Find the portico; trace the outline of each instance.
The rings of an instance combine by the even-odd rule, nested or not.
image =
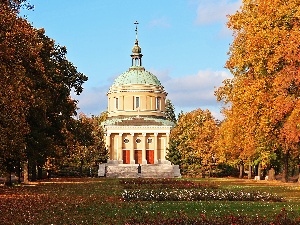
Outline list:
[[[109,163],[137,164],[154,164],[163,163],[165,159],[166,150],[168,146],[170,129],[170,126],[160,127],[151,126],[147,127],[138,126],[140,127],[130,126],[108,126],[107,128],[111,133],[106,133],[106,139],[107,147],[110,153],[109,158],[110,158]]]

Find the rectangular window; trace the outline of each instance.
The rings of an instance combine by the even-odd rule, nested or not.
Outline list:
[[[160,108],[161,101],[161,98],[159,97],[157,97],[156,100],[156,110],[160,110],[161,106]]]
[[[115,106],[117,110],[118,108],[119,102],[117,97],[116,99],[115,97]]]
[[[138,108],[140,107],[140,97],[136,97],[135,101],[136,99],[135,103],[135,107]]]

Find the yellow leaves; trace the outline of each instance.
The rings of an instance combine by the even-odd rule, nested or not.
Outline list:
[[[196,156],[200,159],[206,159],[212,156],[213,152],[213,144],[217,128],[217,124],[209,111],[205,110],[206,111],[199,109],[183,114],[180,118],[177,125],[172,129],[171,133],[170,138],[175,140],[179,142],[178,149],[181,153],[184,161],[190,156]]]
[[[228,27],[235,30],[235,38],[230,51],[230,57],[226,65],[229,69],[237,69],[240,71],[247,69],[248,65],[251,64],[255,72],[259,74],[261,73],[263,68],[265,68],[266,74],[272,74],[281,68],[281,62],[286,61],[296,60],[298,59],[292,56],[299,39],[299,3],[294,1],[289,1],[286,5],[279,1],[265,0],[267,1],[260,1],[244,3],[241,11],[229,17]]]
[[[300,102],[298,101],[296,105],[289,115],[286,119],[285,123],[283,125],[282,129],[280,130],[280,134],[279,136],[282,141],[286,144],[293,148],[297,147],[297,146],[300,141]]]
[[[219,147],[225,151],[233,151],[228,154],[234,157],[238,155],[254,155],[260,149],[274,150],[280,146],[284,148],[291,148],[300,142],[298,100],[300,96],[300,52],[299,48],[300,32],[300,2],[296,0],[283,1],[279,0],[244,0],[240,11],[229,17],[228,25],[234,32],[234,40],[230,48],[229,58],[225,66],[235,75],[232,80],[224,82],[224,86],[218,89],[216,93],[218,100],[225,100],[225,103],[229,103],[229,108],[224,113],[225,119],[220,129],[220,140]]]

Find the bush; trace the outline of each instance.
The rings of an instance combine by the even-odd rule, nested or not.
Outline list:
[[[222,163],[218,164],[215,170],[215,176],[218,177],[229,177],[227,176],[238,177],[239,175],[239,170],[235,167],[226,163]]]
[[[186,176],[187,177],[199,177],[199,178],[203,176],[203,167],[199,164],[186,164],[181,166],[181,171],[182,175]]]

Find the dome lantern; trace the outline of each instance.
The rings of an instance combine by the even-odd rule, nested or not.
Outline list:
[[[141,53],[141,49],[138,43],[138,39],[137,34],[138,34],[138,30],[137,25],[140,24],[136,21],[134,24],[136,25],[136,30],[135,28],[136,36],[135,44],[132,49],[132,54],[130,55],[132,59],[132,67],[141,67],[142,65],[142,57],[143,55]]]

